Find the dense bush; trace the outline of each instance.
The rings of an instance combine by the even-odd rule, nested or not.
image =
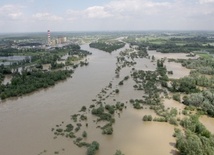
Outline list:
[[[111,123],[109,123],[107,124],[101,128],[103,131],[102,133],[104,134],[111,135],[113,132],[113,128]]]
[[[183,103],[186,105],[195,107],[200,108],[204,111],[209,115],[213,117],[214,117],[214,92],[212,91],[206,90],[200,93],[197,93],[189,95],[190,96],[185,96],[183,99]]]
[[[90,145],[87,150],[87,155],[95,155],[96,151],[99,150],[99,143],[95,141],[93,141]]]
[[[152,119],[153,119],[151,115],[144,115],[143,120],[144,121],[152,121]]]
[[[173,99],[176,101],[180,102],[180,94],[176,93],[177,94],[173,94]]]
[[[181,121],[181,125],[185,128],[185,133],[183,134],[178,128],[175,132],[176,140],[176,146],[180,152],[181,155],[205,155],[210,155],[214,154],[214,138],[208,130],[198,121],[198,117],[196,116],[192,116],[189,118],[185,118],[185,119]]]

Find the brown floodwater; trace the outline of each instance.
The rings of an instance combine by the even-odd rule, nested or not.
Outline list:
[[[184,67],[179,63],[173,62],[168,62],[168,60],[166,60],[164,64],[166,67],[168,71],[173,71],[173,74],[171,75],[167,75],[170,77],[168,78],[178,79],[185,76],[188,76],[190,72],[190,69],[188,69]],[[163,53],[157,52],[154,50],[149,50],[148,53],[150,56],[154,56],[155,58],[155,60],[164,58],[169,59],[169,58],[178,59],[194,59],[198,58],[198,56],[192,57],[187,57],[187,54],[183,53]]]
[[[202,124],[213,134],[214,134],[214,118],[213,118],[206,116],[201,116],[203,117],[199,117],[201,118],[199,119]]]
[[[173,71],[173,74],[168,75],[169,78],[177,79],[181,78],[185,76],[188,76],[190,73],[190,69],[188,69],[184,67],[179,63],[171,62],[166,62],[163,64],[165,64],[168,71]]]
[[[114,134],[110,136],[102,135],[100,129],[96,128],[97,124],[92,121],[96,119],[88,113],[88,119],[89,127],[81,129],[87,131],[88,135],[85,141],[90,142],[96,139],[100,144],[100,149],[96,155],[110,155],[115,153],[117,149],[121,150],[125,155],[168,155],[177,153],[174,147],[175,143],[175,139],[173,138],[174,126],[166,123],[150,122],[142,122],[142,116],[150,114],[155,117],[155,112],[146,107],[142,110],[136,110],[127,102],[133,98],[142,98],[143,92],[133,90],[134,81],[130,79],[124,82],[124,86],[118,86],[119,81],[130,74],[131,68],[125,68],[121,70],[120,78],[115,78],[116,58],[120,50],[116,51],[111,54],[93,49],[86,44],[81,46],[83,50],[88,50],[94,54],[88,57],[89,65],[77,68],[71,78],[59,83],[52,87],[47,89],[38,91],[22,97],[9,99],[5,101],[1,101],[0,108],[0,154],[5,155],[37,155],[46,150],[48,151],[42,154],[53,155],[56,150],[59,154],[70,155],[85,155],[86,148],[79,148],[73,144],[73,140],[63,137],[59,137],[55,139],[51,129],[62,122],[70,123],[70,115],[77,113],[83,105],[89,106],[98,93],[112,81],[114,89],[119,88],[121,92],[117,95],[112,95],[105,101],[110,104],[113,103],[113,98],[117,101],[125,102],[127,109],[124,109],[120,116],[116,115],[116,122],[113,126],[114,130]],[[155,65],[147,59],[141,65],[137,63],[137,68],[148,68],[152,66],[151,70],[155,69]],[[129,46],[127,44],[124,49]]]

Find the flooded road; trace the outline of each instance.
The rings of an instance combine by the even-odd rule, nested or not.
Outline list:
[[[115,79],[116,57],[121,49],[110,54],[102,51],[90,48],[87,44],[81,46],[82,49],[92,52],[92,55],[88,57],[89,65],[76,69],[73,77],[59,83],[54,86],[47,89],[38,91],[22,97],[9,99],[0,103],[0,154],[5,155],[35,155],[42,154],[53,155],[56,150],[59,154],[68,155],[85,155],[86,149],[84,148],[79,148],[73,144],[73,140],[60,137],[53,139],[54,135],[51,131],[51,129],[61,122],[68,123],[70,120],[70,115],[77,113],[83,105],[88,107],[99,92],[112,81],[115,86],[125,76],[130,74],[130,69],[123,69],[121,72],[121,76],[119,79]],[[140,155],[145,154],[154,155],[161,154],[165,155],[176,154],[175,146],[175,140],[172,136],[174,131],[174,126],[165,123],[151,122],[143,122],[142,117],[148,113],[155,117],[155,113],[149,109],[137,110],[133,109],[129,103],[126,104],[128,108],[121,113],[120,117],[116,117],[116,123],[113,125],[114,131],[113,135],[105,137],[93,122],[94,117],[87,113],[89,126],[87,129],[88,135],[86,141],[89,142],[95,140],[100,143],[100,149],[97,153],[97,155],[113,155],[117,150],[121,150],[125,155]],[[111,103],[113,99],[120,101],[126,102],[133,98],[142,98],[143,93],[140,91],[134,91],[133,87],[134,83],[131,78],[122,85],[124,86],[120,86],[120,94],[111,97],[105,101]],[[140,64],[138,64],[137,68],[141,68]],[[145,67],[145,63],[142,63],[143,67]],[[127,44],[124,49],[129,47]]]

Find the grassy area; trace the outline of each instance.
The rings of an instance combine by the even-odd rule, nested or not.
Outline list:
[[[210,54],[206,53],[198,53],[200,54],[196,54],[203,58],[211,58],[212,56]]]

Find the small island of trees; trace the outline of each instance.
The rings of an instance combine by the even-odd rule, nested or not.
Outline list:
[[[101,50],[111,53],[111,52],[121,48],[125,46],[125,44],[126,43],[117,41],[109,42],[103,42],[97,41],[99,42],[93,42],[89,44],[90,47],[99,49],[100,50]]]

